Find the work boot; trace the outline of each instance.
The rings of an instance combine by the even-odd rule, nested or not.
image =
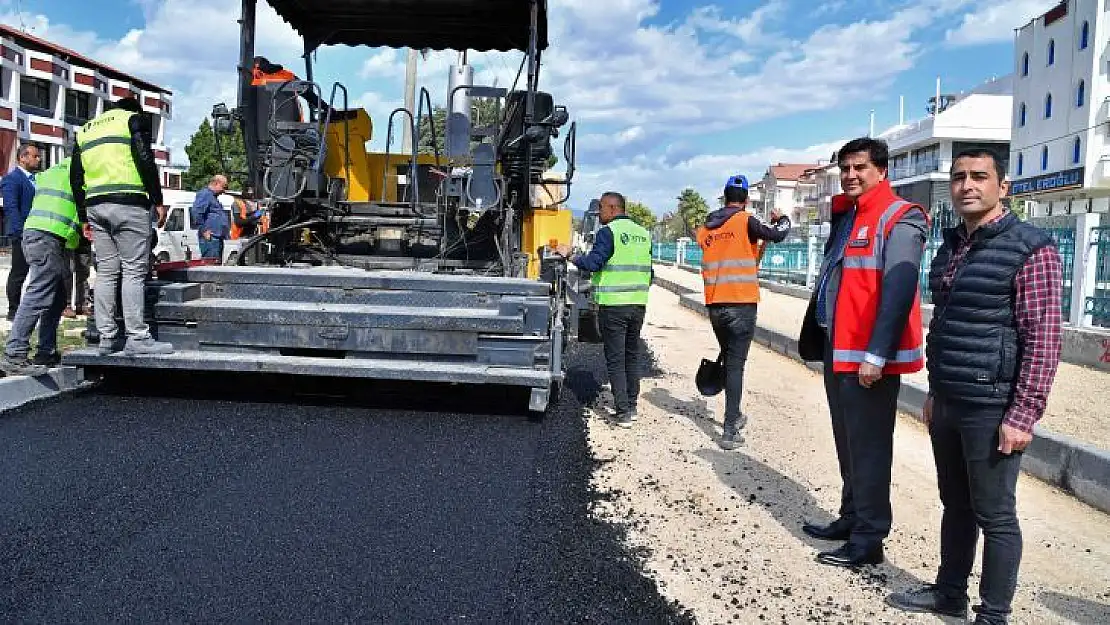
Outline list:
[[[27,376],[32,377],[42,375],[48,372],[47,367],[32,363],[25,355],[21,357],[15,357],[5,354],[0,359],[0,371],[9,376]]]
[[[63,318],[72,319],[78,317],[73,308],[67,306],[62,313]]]
[[[143,339],[136,339],[128,338],[124,350],[124,355],[163,355],[172,354],[174,350],[172,344],[165,342],[158,342],[151,337],[147,337]]]
[[[908,612],[919,613],[929,613],[966,619],[968,611],[968,598],[951,597],[941,594],[935,585],[930,584],[915,590],[888,595],[885,602],[892,607]]]
[[[48,367],[55,367],[61,364],[61,354],[56,351],[47,353],[37,352],[31,363]]]

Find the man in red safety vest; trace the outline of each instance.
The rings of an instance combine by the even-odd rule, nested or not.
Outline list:
[[[833,198],[830,236],[799,340],[799,354],[806,360],[824,362],[824,378],[843,486],[838,518],[829,525],[804,524],[803,531],[819,539],[846,541],[840,548],[817,555],[820,563],[849,567],[882,562],[884,541],[892,526],[890,486],[894,429],[901,376],[924,368],[923,337],[918,276],[928,228],[928,215],[922,207],[896,196],[888,179],[888,148],[884,141],[866,137],[848,142],[837,154],[843,194]]]

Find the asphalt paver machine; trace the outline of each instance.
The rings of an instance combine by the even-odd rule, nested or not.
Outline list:
[[[552,247],[571,241],[571,215],[565,206],[574,172],[575,127],[566,109],[539,88],[541,57],[548,44],[546,0],[268,0],[270,6],[304,38],[305,76],[259,81],[257,71],[271,69],[255,52],[256,0],[242,0],[238,101],[234,109],[219,104],[211,112],[220,137],[241,130],[247,154],[247,179],[270,217],[270,229],[245,242],[234,266],[170,266],[159,270],[148,286],[148,317],[159,340],[172,342],[177,352],[164,356],[101,355],[91,347],[68,353],[63,362],[97,372],[125,368],[234,372],[518,386],[530,389],[528,410],[542,413],[562,386],[567,343],[578,334],[579,314],[588,314],[587,288]],[[476,85],[469,65],[453,65],[448,76],[445,137],[431,137],[431,150],[420,150],[420,128],[434,116],[430,93],[422,88],[415,111],[401,107],[388,114],[384,153],[368,152],[373,125],[366,110],[348,107],[346,88],[338,82],[326,88],[313,81],[312,52],[322,45],[339,45],[466,51],[519,51],[523,58],[512,88]],[[472,105],[478,99],[490,101],[498,114],[492,119],[474,119]],[[566,173],[555,178],[546,170],[560,141]],[[399,147],[394,128],[408,123],[411,144]],[[544,205],[539,195],[561,199]]]

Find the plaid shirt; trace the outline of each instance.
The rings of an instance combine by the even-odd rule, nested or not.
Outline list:
[[[1063,279],[1061,258],[1055,247],[1047,246],[1036,251],[1029,257],[1014,278],[1014,310],[1022,356],[1013,399],[1002,422],[1029,434],[1043,415],[1061,354],[1062,294]],[[943,277],[943,289],[950,290],[957,269],[963,260],[970,246],[970,240],[964,228],[959,226],[961,242],[952,255]]]

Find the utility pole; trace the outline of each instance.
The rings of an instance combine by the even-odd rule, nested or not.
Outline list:
[[[416,112],[416,91],[418,56],[418,50],[409,48],[407,57],[405,91],[405,107],[414,117]],[[403,127],[403,138],[400,154],[412,154],[412,140],[411,131],[409,120],[405,119]]]

